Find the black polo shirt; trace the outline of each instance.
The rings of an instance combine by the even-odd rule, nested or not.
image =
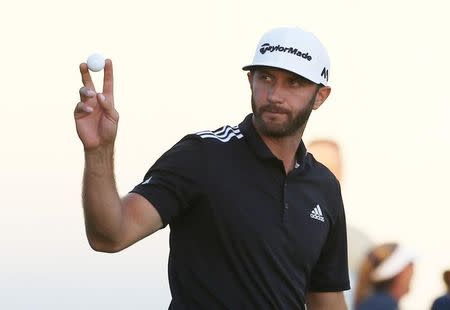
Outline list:
[[[172,295],[171,309],[304,309],[306,291],[331,292],[349,289],[345,217],[339,184],[333,174],[309,154],[302,143],[297,152],[297,167],[286,175],[282,162],[273,155],[254,128],[250,113],[238,127],[225,126],[214,131],[205,131],[186,136],[159,159],[146,174],[143,182],[132,190],[150,201],[158,211],[165,226],[170,225],[169,281]]]

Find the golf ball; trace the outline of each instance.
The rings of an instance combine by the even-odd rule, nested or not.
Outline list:
[[[105,57],[102,55],[98,53],[93,53],[95,54],[90,55],[87,60],[87,65],[90,70],[94,72],[96,72],[100,71],[104,68],[105,64]]]

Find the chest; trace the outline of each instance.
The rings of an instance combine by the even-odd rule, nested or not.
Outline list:
[[[297,262],[312,264],[317,259],[329,233],[332,217],[328,211],[330,207],[325,190],[320,181],[298,174],[290,174],[286,176],[275,164],[268,167],[261,164],[242,166],[235,165],[231,163],[225,168],[221,167],[220,180],[216,178],[208,182],[208,198],[215,227],[219,230],[224,242],[231,242],[236,246],[251,249],[256,248],[274,253],[283,253]]]

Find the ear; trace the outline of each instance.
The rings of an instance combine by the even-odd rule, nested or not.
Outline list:
[[[321,86],[318,90],[316,95],[315,100],[313,107],[314,110],[318,109],[326,99],[327,99],[331,92],[331,87],[327,86]]]

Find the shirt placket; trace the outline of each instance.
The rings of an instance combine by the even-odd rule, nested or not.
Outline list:
[[[284,179],[283,192],[283,203],[282,220],[283,224],[286,223],[288,215],[289,207],[288,196],[289,198],[288,191],[288,178],[287,175]]]

